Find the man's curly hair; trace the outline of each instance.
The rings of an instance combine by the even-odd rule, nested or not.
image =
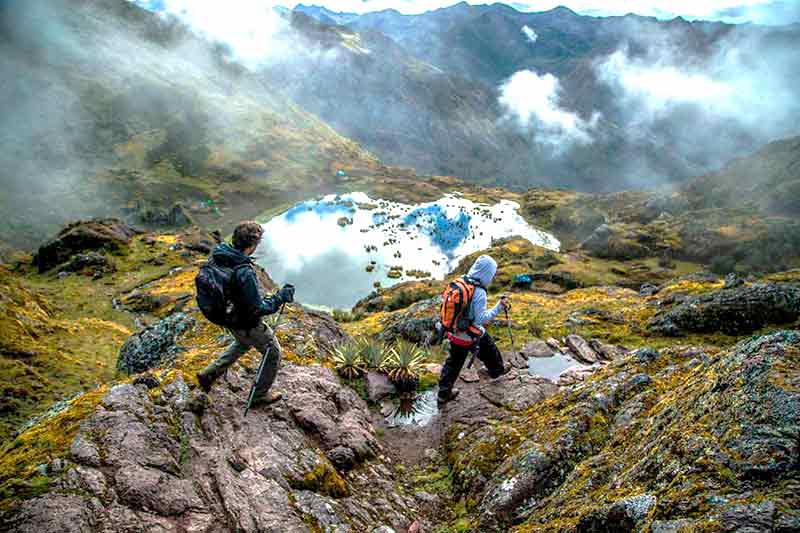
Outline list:
[[[233,246],[238,250],[243,251],[246,249],[259,243],[263,234],[263,227],[258,223],[254,221],[243,221],[237,225],[233,233],[232,242]]]

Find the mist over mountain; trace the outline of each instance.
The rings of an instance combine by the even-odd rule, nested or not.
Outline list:
[[[483,110],[504,134],[514,129],[522,141],[494,156],[482,154],[480,165],[470,165],[459,174],[471,179],[485,180],[488,173],[503,184],[545,183],[595,190],[661,185],[717,168],[731,158],[753,152],[766,142],[797,133],[800,60],[795,52],[800,41],[798,27],[735,26],[716,22],[688,22],[679,18],[669,21],[632,15],[608,18],[581,16],[564,7],[541,13],[521,13],[506,5],[476,6],[464,3],[418,15],[407,15],[391,10],[361,15],[339,14],[299,4],[295,10],[328,22],[334,21],[360,31],[380,31],[417,58],[455,76],[483,85],[495,104]],[[472,162],[466,150],[452,158]],[[330,119],[351,126],[345,114]],[[373,143],[371,148],[384,158],[384,147]],[[369,141],[351,130],[347,133],[368,145]],[[355,100],[366,99],[356,88]],[[605,158],[609,151],[616,155],[611,162]],[[339,95],[345,101],[353,91]]]
[[[197,37],[188,26],[174,18],[160,17],[124,0],[91,0],[78,2],[4,2],[0,7],[0,100],[0,179],[4,192],[0,199],[2,239],[21,246],[39,241],[69,220],[79,217],[120,214],[124,209],[143,221],[177,201],[188,202],[212,201],[234,207],[231,217],[253,215],[283,198],[326,189],[338,167],[370,168],[378,164],[374,157],[286,98],[229,57],[228,48]]]

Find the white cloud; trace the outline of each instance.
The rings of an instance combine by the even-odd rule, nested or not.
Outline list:
[[[529,42],[534,43],[538,40],[538,35],[533,29],[526,25],[524,25],[521,30],[521,31],[525,36]]]
[[[499,101],[506,110],[509,117],[515,120],[524,128],[533,132],[537,142],[560,150],[565,149],[574,144],[590,144],[593,140],[591,132],[600,116],[596,114],[587,122],[575,113],[561,107],[560,98],[560,84],[558,79],[549,73],[541,76],[531,70],[523,70],[517,72],[501,85]]]
[[[673,62],[670,57],[663,57],[656,61],[631,59],[626,48],[612,54],[595,66],[599,80],[615,89],[618,96],[621,100],[620,104],[629,108],[636,106],[640,111],[639,120],[653,121],[670,113],[676,106],[684,104],[701,104],[708,111],[724,112],[731,100],[736,98],[736,90],[731,82],[713,78],[709,73],[691,69]]]
[[[781,47],[767,48],[754,42],[743,43],[733,41],[724,43],[701,64],[689,65],[677,49],[661,42],[644,58],[632,58],[627,49],[618,50],[594,66],[599,79],[613,90],[620,107],[633,123],[652,123],[669,116],[677,110],[691,107],[700,123],[706,118],[717,120],[728,120],[745,128],[753,134],[763,135],[766,139],[791,133],[792,129],[787,122],[788,117],[798,111],[795,87],[797,58],[791,51]],[[680,128],[690,132],[697,128],[697,124],[682,124]],[[762,60],[769,55],[772,60],[766,63]]]
[[[160,0],[163,11],[177,17],[196,31],[213,39],[227,44],[239,61],[251,66],[259,63],[274,54],[283,52],[273,38],[287,23],[274,10],[275,3],[259,0],[230,0],[226,2],[220,2],[216,0]]]

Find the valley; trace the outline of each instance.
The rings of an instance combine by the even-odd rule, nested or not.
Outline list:
[[[562,7],[539,13],[462,3],[413,16],[390,10],[355,15],[317,6],[261,10],[269,52],[256,60],[163,3],[93,0],[30,3],[13,0],[0,5],[0,97],[0,428],[0,532],[145,531],[198,532],[249,531],[416,533],[571,531],[794,531],[800,529],[800,195],[800,141],[795,103],[798,25],[766,26],[628,16],[594,17]],[[196,377],[233,339],[229,331],[206,320],[196,303],[195,277],[213,249],[249,218],[265,228],[253,268],[265,295],[288,282],[297,284],[296,301],[266,319],[283,351],[272,403],[243,411],[262,356],[251,349],[205,393]],[[486,254],[499,268],[486,293],[490,306],[507,294],[513,308],[486,326],[508,368],[492,379],[480,359],[458,377],[459,398],[437,404],[437,386],[449,348],[432,337],[444,288]],[[649,78],[653,64],[680,80],[711,68],[738,90],[757,77],[769,99],[703,99],[694,91],[677,103],[667,97],[653,121],[640,121],[659,96],[626,93],[616,85]],[[679,47],[690,66],[673,64],[659,55],[663,44]],[[529,120],[510,115],[512,95],[521,95]],[[551,95],[550,116],[532,103],[537,94]],[[534,72],[516,79],[536,86],[509,90],[519,72]],[[756,49],[762,62],[747,63]]]

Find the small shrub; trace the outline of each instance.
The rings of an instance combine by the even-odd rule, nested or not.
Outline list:
[[[331,313],[333,317],[337,322],[344,323],[355,322],[363,319],[364,315],[362,311],[355,312],[339,309],[334,309]]]
[[[354,379],[363,373],[364,369],[363,363],[361,359],[361,349],[357,342],[346,342],[335,348],[332,353],[332,358],[337,372],[343,377],[347,379]]]
[[[389,351],[383,343],[374,338],[362,338],[360,341],[361,358],[366,368],[380,372],[384,372],[389,364]]]
[[[425,354],[418,346],[410,342],[403,340],[399,340],[394,346],[391,351],[388,374],[391,380],[397,382],[415,380],[419,378],[421,367],[425,359]]]

